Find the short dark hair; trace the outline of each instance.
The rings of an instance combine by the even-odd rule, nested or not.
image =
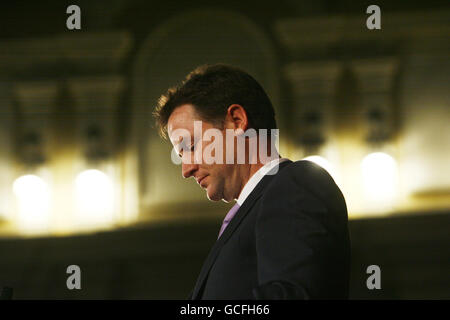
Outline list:
[[[222,129],[228,107],[233,104],[239,104],[246,110],[249,121],[249,127],[254,129],[258,132],[259,129],[268,129],[270,135],[270,129],[277,129],[274,109],[270,100],[261,85],[249,74],[238,68],[223,64],[216,64],[212,65],[203,65],[198,67],[188,74],[183,82],[179,85],[170,89],[160,97],[157,105],[153,114],[156,119],[156,124],[162,137],[166,137],[167,126],[168,120],[173,111],[178,107],[187,104],[192,104],[201,120],[210,122]]]

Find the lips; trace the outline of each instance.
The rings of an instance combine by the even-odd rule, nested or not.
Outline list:
[[[198,179],[197,178],[197,182],[200,186],[201,184],[201,183],[207,176],[207,175],[202,177]]]

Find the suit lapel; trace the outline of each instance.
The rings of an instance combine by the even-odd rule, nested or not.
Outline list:
[[[267,174],[263,177],[238,210],[233,218],[220,237],[215,243],[205,261],[203,265],[192,294],[192,299],[197,299],[205,282],[206,278],[220,251],[223,246],[231,236],[244,218],[257,201],[262,196],[262,192],[276,174],[274,175]],[[279,170],[280,170],[293,161],[288,160],[279,164]]]

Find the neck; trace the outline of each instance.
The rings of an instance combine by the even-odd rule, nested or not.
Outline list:
[[[262,167],[266,164],[276,159],[282,158],[274,145],[269,145],[267,154],[263,152],[263,158],[259,157],[259,143],[256,154],[257,155],[251,155],[247,152],[248,157],[245,158],[249,160],[249,162],[242,165],[240,172],[241,182],[240,189],[235,199],[239,197],[243,189],[253,175]],[[267,155],[267,157],[264,156]]]

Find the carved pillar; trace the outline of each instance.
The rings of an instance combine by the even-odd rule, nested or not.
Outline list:
[[[51,133],[50,124],[50,116],[56,101],[58,90],[56,82],[31,82],[27,83],[21,82],[14,85],[14,90],[19,110],[19,124],[17,141],[18,157],[19,162],[27,167],[33,167],[38,166],[49,160],[50,142]]]
[[[69,79],[68,83],[70,94],[74,98],[78,119],[78,124],[76,132],[78,138],[81,144],[83,155],[88,162],[95,162],[99,160],[113,157],[116,151],[117,139],[117,108],[119,100],[124,84],[123,79],[119,76],[108,76],[110,77],[86,78]]]
[[[353,69],[359,82],[363,112],[364,134],[364,145],[362,149],[365,154],[360,166],[361,170],[361,186],[363,190],[365,212],[375,212],[373,213],[392,211],[395,207],[398,200],[399,186],[398,181],[397,150],[394,140],[396,126],[394,122],[395,116],[393,110],[393,81],[396,68],[395,59],[378,59],[376,60],[363,60],[353,62]]]
[[[45,232],[50,229],[54,214],[51,200],[54,195],[54,176],[50,169],[52,160],[51,154],[51,114],[56,102],[58,91],[58,86],[56,82],[42,81],[18,82],[13,88],[18,108],[18,114],[16,145],[18,165],[18,175],[31,174],[38,176],[44,181],[39,183],[40,187],[34,187],[25,194],[25,198],[19,201],[17,209],[17,226],[24,232]],[[27,189],[35,184],[27,180]],[[34,196],[35,191],[40,194],[39,199]]]
[[[364,136],[366,142],[374,146],[381,147],[381,145],[389,142],[395,135],[394,131],[396,127],[394,122],[393,101],[393,92],[392,94],[394,73],[396,69],[396,62],[392,59],[384,59],[382,60],[366,60],[353,62],[352,66],[360,85],[361,96],[364,113],[363,120],[364,118],[365,130]]]
[[[13,161],[14,157],[13,152],[14,152],[13,139],[13,128],[14,116],[12,104],[11,88],[9,84],[2,82],[0,85],[0,177],[2,177],[0,180],[0,224],[13,218],[13,205],[12,184],[14,180],[14,166]]]
[[[89,207],[79,211],[80,214],[75,213],[74,224],[81,227],[85,224],[91,226],[98,224],[111,224],[121,221],[122,182],[120,172],[120,166],[117,162],[117,148],[118,142],[117,121],[117,108],[124,85],[122,77],[114,76],[75,78],[68,80],[69,95],[73,98],[78,121],[75,130],[76,144],[79,149],[77,157],[77,174],[90,169],[99,170],[105,174],[112,185],[112,194],[106,196],[105,205],[109,208],[102,214],[98,213],[98,220],[96,211],[88,215]]]
[[[336,153],[332,148],[333,132],[333,110],[336,81],[340,67],[337,62],[329,61],[313,63],[302,64],[296,63],[286,66],[285,73],[291,84],[294,98],[294,106],[291,111],[290,135],[294,145],[294,149],[291,155],[294,158],[300,158],[311,155],[321,155],[331,161],[335,161]]]

